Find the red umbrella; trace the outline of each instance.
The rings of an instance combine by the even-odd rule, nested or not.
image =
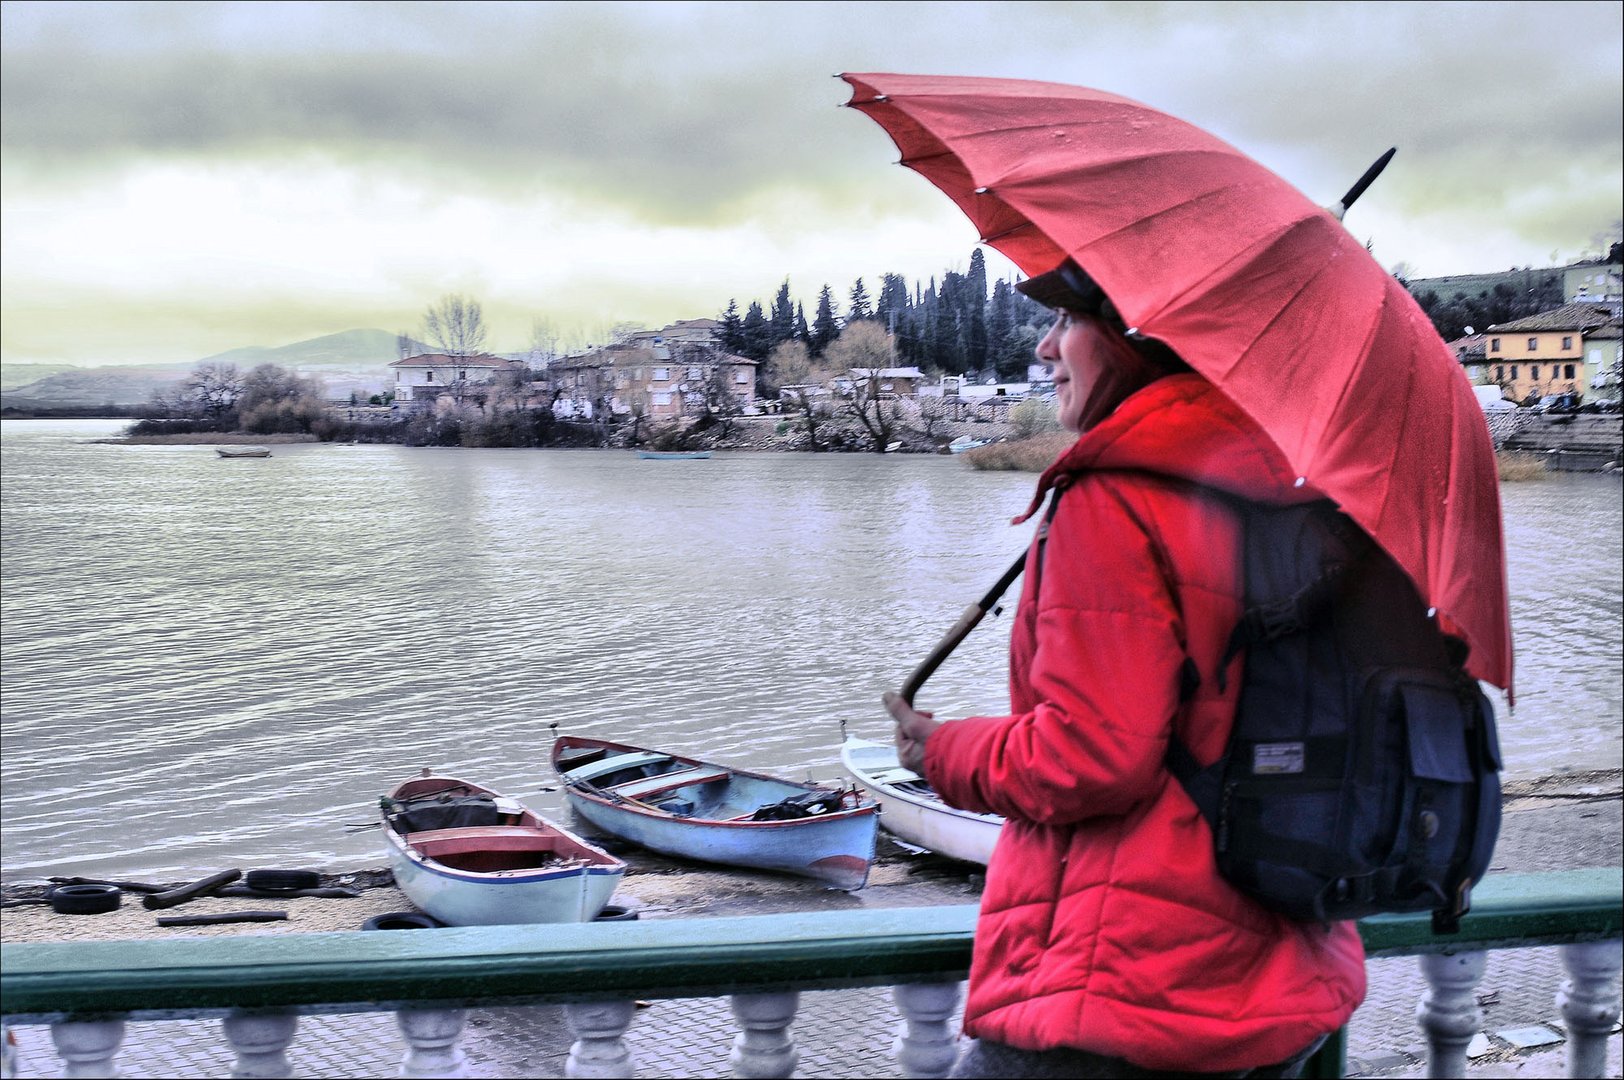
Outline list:
[[[1126,98],[1068,85],[1019,80],[845,73],[855,92],[848,104],[876,120],[898,145],[903,163],[945,191],[980,230],[981,237],[1033,277],[1071,258],[1101,285],[1130,328],[1167,344],[1244,409],[1271,435],[1303,480],[1338,503],[1405,567],[1445,629],[1469,645],[1468,670],[1509,691],[1512,666],[1497,470],[1486,422],[1458,362],[1402,285],[1384,271],[1332,215],[1273,173],[1207,132]]]

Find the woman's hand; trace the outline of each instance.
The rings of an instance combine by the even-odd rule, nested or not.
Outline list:
[[[889,691],[882,696],[883,704],[896,723],[895,741],[900,765],[922,776],[925,771],[925,744],[929,737],[942,723],[933,719],[933,714],[916,710],[897,693]]]

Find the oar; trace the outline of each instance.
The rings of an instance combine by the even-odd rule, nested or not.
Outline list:
[[[959,618],[932,651],[914,670],[901,687],[899,695],[911,706],[918,690],[994,606],[1024,569],[1026,557],[1025,552],[1007,569],[995,585],[976,603],[966,608]]]

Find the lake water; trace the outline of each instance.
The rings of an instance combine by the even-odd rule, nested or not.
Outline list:
[[[377,795],[426,766],[521,796],[545,814],[562,811],[546,755],[558,730],[667,747],[751,768],[833,780],[842,719],[857,734],[889,736],[879,703],[1024,546],[1030,529],[1005,524],[1029,499],[1034,476],[973,471],[951,456],[720,454],[705,462],[655,462],[603,451],[469,450],[321,444],[277,446],[271,459],[221,460],[209,447],[96,445],[123,426],[116,421],[5,421],[0,427],[0,819],[0,871],[9,882],[59,874],[175,878],[232,866],[382,866],[379,833],[345,826],[373,821]],[[1621,766],[1621,486],[1617,477],[1563,475],[1504,487],[1520,704],[1500,721],[1510,777]],[[946,716],[1003,710],[1008,618],[985,623],[928,683],[920,702]]]

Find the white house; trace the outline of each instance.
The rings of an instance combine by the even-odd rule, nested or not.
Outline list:
[[[424,406],[442,396],[462,397],[466,395],[482,396],[484,388],[501,373],[522,368],[522,363],[487,354],[458,356],[436,353],[409,357],[390,363],[395,375],[395,402],[400,405]]]

